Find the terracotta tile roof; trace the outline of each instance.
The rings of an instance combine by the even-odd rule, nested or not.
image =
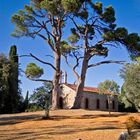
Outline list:
[[[88,92],[95,93],[99,93],[99,89],[94,87],[84,87],[83,91]],[[76,85],[72,84],[64,84],[66,85],[71,88],[71,89],[76,90]],[[104,93],[107,94],[111,94],[108,92]]]

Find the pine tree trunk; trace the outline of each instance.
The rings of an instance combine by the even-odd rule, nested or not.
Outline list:
[[[60,53],[54,52],[55,64],[54,65],[56,69],[54,74],[53,83],[52,99],[52,105],[51,109],[53,109],[53,110],[58,108],[58,103],[57,105],[58,100],[59,88],[60,74],[60,66],[61,56],[58,54]]]
[[[88,67],[88,61],[89,55],[86,51],[85,53],[85,56],[82,64],[82,68],[80,78],[79,77],[78,82],[76,90],[76,96],[73,108],[76,109],[82,108],[81,107],[81,103],[83,95],[84,94],[82,94],[85,83],[85,80],[86,74]]]

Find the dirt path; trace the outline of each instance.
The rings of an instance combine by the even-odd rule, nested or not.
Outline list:
[[[128,117],[130,116],[134,116],[138,117],[139,114],[117,113],[112,113],[111,117],[108,116],[108,112],[95,111],[77,110],[59,110],[55,111],[51,111],[51,119],[47,120],[42,120],[41,117],[42,116],[44,112],[27,113],[23,113],[11,115],[0,115],[0,140],[79,140],[80,138],[83,140],[117,140],[119,135],[122,131],[126,131],[125,127],[125,123]]]

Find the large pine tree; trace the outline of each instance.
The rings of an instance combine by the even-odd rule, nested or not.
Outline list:
[[[87,71],[91,68],[93,68],[100,65],[112,63],[121,64],[123,63],[123,61],[113,60],[104,60],[108,55],[110,51],[113,47],[118,48],[124,48],[128,51],[131,56],[136,57],[140,55],[140,36],[136,33],[129,33],[126,28],[122,27],[118,27],[115,21],[116,21],[115,12],[114,8],[112,6],[108,6],[104,8],[102,3],[100,2],[94,2],[90,0],[85,0],[79,11],[73,16],[70,17],[71,21],[74,25],[74,28],[71,29],[72,35],[68,38],[70,43],[75,46],[79,45],[79,50],[72,55],[76,58],[76,63],[72,68],[73,71],[76,76],[77,80],[76,97],[74,105],[74,108],[80,108],[81,101],[82,97],[82,92],[85,84],[86,76]],[[93,58],[98,57],[104,57],[102,58],[104,59],[99,62],[94,62]],[[79,65],[80,61],[81,63],[81,71],[77,73],[76,69]]]
[[[82,4],[83,0],[68,0],[70,1],[64,0],[30,0],[32,4],[28,5],[25,5],[23,10],[19,10],[19,12],[18,13],[13,15],[11,20],[15,25],[15,29],[13,34],[11,34],[15,37],[24,37],[22,36],[30,37],[34,38],[39,37],[43,39],[51,49],[53,54],[54,60],[54,64],[48,63],[50,62],[45,62],[39,59],[35,56],[31,54],[29,55],[34,58],[40,62],[49,66],[54,70],[53,80],[52,101],[52,107],[53,109],[57,108],[57,97],[59,90],[60,79],[61,71],[61,55],[63,51],[67,50],[68,45],[64,44],[63,37],[65,32],[64,32],[66,21],[68,20],[68,16],[73,12],[77,12]],[[28,79],[29,77],[31,80],[31,78],[28,74]],[[37,80],[35,79],[33,79],[33,80]],[[50,81],[51,80],[47,81],[50,82]]]

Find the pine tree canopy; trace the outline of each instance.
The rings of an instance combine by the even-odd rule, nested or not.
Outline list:
[[[37,78],[41,77],[42,73],[43,75],[43,69],[39,67],[34,63],[29,63],[27,66],[26,71],[27,72],[25,72],[27,77],[31,78],[35,79],[33,78]]]
[[[111,46],[109,44],[118,46],[121,45],[125,46],[126,48],[132,56],[137,57],[140,53],[140,38],[138,34],[134,33],[129,34],[127,30],[123,27],[117,27],[116,22],[115,11],[112,6],[108,6],[104,8],[102,2],[92,2],[92,0],[81,0],[83,1],[75,0],[31,0],[31,5],[25,5],[24,9],[19,11],[18,13],[12,16],[11,20],[15,25],[15,29],[12,35],[15,37],[20,37],[25,36],[34,38],[37,36],[44,38],[50,45],[54,47],[53,35],[59,36],[61,35],[58,32],[58,27],[64,28],[66,23],[65,22],[66,19],[70,19],[74,22],[75,27],[71,29],[72,35],[68,39],[70,43],[75,43],[79,41],[84,38],[87,38],[87,44],[90,48],[94,48],[96,49],[91,49],[91,53],[97,55],[104,54],[102,53],[98,53],[98,46],[100,46],[99,51],[102,45],[103,51],[106,45]],[[52,35],[49,30],[50,28],[54,28]],[[109,55],[107,50],[104,56]],[[47,35],[41,34],[46,31]],[[99,38],[97,42],[96,40],[97,36]],[[61,22],[59,25],[58,18]]]
[[[140,38],[138,34],[136,33],[129,33],[126,28],[122,27],[117,27],[115,13],[115,11],[112,6],[108,6],[104,8],[103,9],[103,4],[100,2],[96,2],[94,3],[90,0],[88,1],[84,1],[84,3],[81,7],[79,11],[73,14],[76,16],[70,16],[71,21],[72,21],[75,26],[74,29],[72,26],[71,30],[71,34],[68,40],[71,44],[80,44],[83,39],[85,41],[82,48],[88,48],[88,52],[89,50],[93,56],[95,55],[108,56],[109,48],[108,50],[109,45],[111,47],[115,46],[116,47],[124,46],[127,49],[131,56],[136,57],[140,56]],[[102,50],[106,50],[103,54]]]

